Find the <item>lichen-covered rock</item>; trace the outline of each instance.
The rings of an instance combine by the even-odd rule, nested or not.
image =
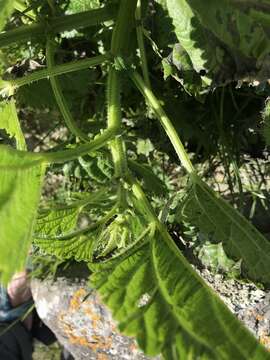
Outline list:
[[[126,359],[138,360],[149,359],[139,349],[134,339],[122,335],[117,331],[115,322],[113,320],[110,312],[101,302],[96,292],[88,288],[85,280],[72,281],[66,278],[59,278],[54,281],[48,279],[41,281],[37,279],[32,279],[32,289],[37,311],[40,317],[44,322],[55,334],[61,344],[77,359],[117,360]]]

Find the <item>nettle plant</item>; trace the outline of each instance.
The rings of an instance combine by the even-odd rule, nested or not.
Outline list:
[[[51,18],[48,24],[44,22],[33,22],[0,34],[0,45],[8,50],[10,44],[27,40],[37,36],[46,40],[46,68],[9,81],[2,79],[1,86],[3,99],[1,104],[0,127],[16,141],[16,148],[6,145],[0,145],[0,267],[2,281],[7,282],[15,271],[23,268],[32,242],[42,250],[61,259],[73,259],[86,262],[91,270],[90,285],[97,289],[104,302],[112,311],[122,333],[136,338],[141,349],[148,355],[162,354],[165,359],[268,359],[270,355],[232,314],[187,261],[152,207],[148,194],[143,191],[139,180],[134,175],[125,144],[125,126],[122,121],[121,108],[122,80],[130,81],[140,93],[169,138],[182,165],[190,179],[178,211],[179,221],[188,222],[205,234],[211,234],[222,243],[226,253],[232,259],[241,261],[241,269],[246,278],[269,286],[270,280],[270,244],[259,231],[227,202],[222,199],[198,176],[177,132],[151,88],[144,44],[144,31],[141,20],[141,4],[139,0],[121,0],[87,12]],[[77,144],[60,151],[28,152],[16,111],[16,92],[21,86],[47,78],[50,82],[53,94],[67,127],[77,137]],[[39,207],[43,179],[47,167],[51,164],[63,164],[105,148],[110,150],[114,171],[108,185],[91,194],[86,193],[78,200],[63,206]],[[58,75],[74,72],[100,65],[107,67],[106,95],[107,109],[107,127],[91,138],[79,128],[73,118],[59,81]],[[56,34],[64,30],[100,24],[110,20],[113,28],[110,49],[97,56],[62,64],[55,64]],[[187,24],[193,24],[191,6],[202,12],[202,24],[207,18],[201,1],[179,1],[167,0],[167,6],[174,21],[180,42],[190,29]],[[262,58],[270,48],[259,28],[251,28],[246,16],[239,13],[237,29],[253,29],[256,35],[257,49],[246,48],[245,38],[241,43],[246,55],[248,51],[257,52],[253,57]],[[18,3],[11,0],[0,0],[0,24],[2,29],[6,20]],[[82,228],[78,226],[78,219],[81,213],[95,211],[96,222]],[[225,36],[213,19],[208,19],[217,39],[222,36],[230,47],[237,37]],[[202,61],[203,56],[193,43],[189,54],[198,71],[202,70],[196,60]],[[211,15],[212,8],[224,8],[226,17],[229,10],[227,2],[221,1],[215,4],[212,0],[207,15]],[[141,60],[142,77],[134,59],[135,55]],[[137,34],[137,44],[133,44],[130,40],[133,31]],[[218,72],[217,62],[213,60],[212,75]],[[210,81],[202,71],[202,81]],[[221,52],[216,51],[220,61]]]

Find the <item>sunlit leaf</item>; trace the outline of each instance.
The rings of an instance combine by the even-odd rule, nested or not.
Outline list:
[[[149,355],[156,355],[162,352],[167,360],[176,359],[237,359],[242,360],[269,359],[270,355],[257,343],[255,338],[248,332],[209,288],[203,282],[175,247],[169,245],[158,234],[155,239],[137,248],[119,263],[112,262],[111,266],[89,266],[95,272],[90,278],[90,284],[98,289],[104,302],[109,306],[113,313],[114,318],[119,322],[119,329],[125,334],[136,337],[141,348]]]
[[[5,24],[8,17],[10,16],[13,9],[14,0],[0,0],[0,31],[2,30]]]
[[[0,245],[0,270],[3,282],[7,282],[14,272],[23,268],[31,242],[32,233],[39,201],[44,171],[44,167],[39,165],[34,165],[32,157],[27,158],[27,152],[22,152],[24,156],[16,156],[16,151],[9,151],[9,147],[1,146],[0,149]]]

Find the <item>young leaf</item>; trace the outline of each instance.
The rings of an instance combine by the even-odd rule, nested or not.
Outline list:
[[[145,228],[146,224],[143,218],[131,210],[127,210],[122,213],[119,213],[112,221],[101,233],[96,242],[95,248],[95,252],[98,257],[104,257],[108,255],[114,253],[114,255],[122,251],[130,246],[136,242],[136,238],[138,238]]]
[[[225,359],[251,360],[260,359],[270,359],[270,355],[240,323],[205,284],[173,245],[163,241],[159,234],[155,239],[139,248],[131,255],[124,259],[119,264],[112,261],[111,267],[89,266],[94,272],[90,278],[91,285],[97,288],[103,300],[111,309],[114,317],[119,323],[119,330],[129,336],[135,336],[141,348],[149,355],[154,356],[162,352],[166,359]]]
[[[27,156],[27,152],[21,152],[12,151],[12,148],[1,146],[0,151],[0,217],[1,221],[0,230],[0,272],[2,277],[2,281],[7,282],[14,272],[21,269],[24,265],[31,241],[32,232],[36,216],[40,195],[44,170],[44,166],[35,165],[31,156]]]
[[[14,0],[0,0],[0,30],[1,32],[5,24],[8,17],[10,16],[13,9],[13,6]]]
[[[265,283],[270,285],[270,242],[247,220],[228,203],[222,199],[217,197],[210,188],[200,180],[196,181],[192,185],[186,200],[181,210],[181,216],[183,220],[190,223],[195,226],[212,241],[217,242],[222,242],[225,252],[234,259],[238,260],[242,259],[242,266],[244,271],[251,279]]]

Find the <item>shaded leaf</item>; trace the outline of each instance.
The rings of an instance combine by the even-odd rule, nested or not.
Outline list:
[[[270,242],[247,220],[227,202],[217,196],[208,186],[197,179],[192,185],[187,197],[181,210],[181,219],[194,225],[212,242],[222,242],[226,254],[236,260],[242,260],[242,269],[251,279],[269,284],[270,282],[270,270],[269,266],[270,260]]]
[[[129,159],[128,163],[131,170],[135,173],[137,178],[142,179],[145,187],[147,191],[163,196],[166,194],[166,189],[165,185],[153,171],[151,167],[149,165],[140,163]]]
[[[264,56],[269,54],[270,48],[270,41],[262,26],[258,22],[254,21],[251,17],[240,11],[226,0],[209,0],[207,3],[207,7],[201,0],[187,0],[187,2],[191,7],[198,17],[203,25],[210,30],[223,42],[231,48],[240,52],[248,57],[253,57],[257,59],[263,58]]]

